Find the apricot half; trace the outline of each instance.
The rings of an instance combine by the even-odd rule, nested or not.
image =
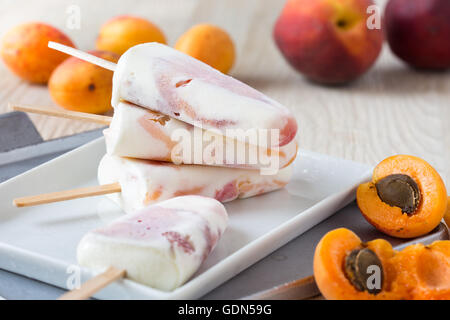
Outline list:
[[[391,246],[387,241],[379,239],[363,244],[358,236],[348,229],[340,228],[329,232],[321,239],[316,248],[314,258],[314,274],[315,280],[323,296],[327,299],[352,299],[363,300],[386,299],[394,299],[399,297],[390,291],[389,283],[393,280],[393,269],[389,261],[393,257],[394,252]],[[360,281],[356,286],[352,274],[347,270],[352,268],[352,255],[356,252],[360,253],[363,250],[369,253],[370,261],[380,261],[376,265],[379,270],[374,270],[373,277],[379,277],[378,287],[375,283],[372,289]],[[356,270],[360,279],[371,280],[362,275],[368,275],[365,269]],[[359,265],[365,265],[364,261]]]
[[[62,53],[48,48],[48,42],[51,41],[57,42],[68,46],[75,47],[73,43],[64,33],[52,26],[44,23],[33,22],[20,25],[13,28],[6,33],[2,40],[1,51],[1,57],[10,70],[23,79],[33,83],[43,84],[47,83],[48,79],[55,68],[69,56]]]
[[[359,237],[348,229],[341,228],[329,232],[321,239],[316,248],[314,258],[314,278],[322,294],[326,299],[365,300],[380,300],[443,299],[450,299],[450,241],[437,241],[428,246],[417,244],[409,246],[399,252],[395,251],[387,241],[380,239],[362,243]]]
[[[111,109],[112,80],[113,72],[74,57],[71,57],[58,66],[52,74],[49,83],[49,89],[52,99],[59,105],[66,109],[76,111],[90,113],[105,113]],[[104,51],[91,51],[90,53],[98,57],[114,62],[118,62],[119,56],[113,53]]]
[[[434,168],[424,160],[413,156],[405,155],[397,155],[388,158],[379,163],[374,170],[371,182],[361,184],[357,190],[357,203],[365,219],[379,230],[391,236],[402,238],[411,238],[426,234],[438,226],[444,215],[447,205],[447,192],[443,180]]]

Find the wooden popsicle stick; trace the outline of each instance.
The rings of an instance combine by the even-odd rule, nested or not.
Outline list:
[[[78,289],[73,290],[66,293],[57,299],[60,300],[83,300],[87,299],[92,296],[99,291],[113,282],[125,277],[126,271],[122,269],[118,269],[113,267],[109,267],[106,271],[87,281]]]
[[[112,71],[115,71],[116,67],[116,64],[107,60],[98,57],[80,50],[58,43],[49,40],[48,47],[75,57],[93,64]]]
[[[88,113],[76,112],[62,109],[58,110],[59,109],[46,108],[31,106],[10,104],[9,103],[9,109],[12,110],[45,115],[77,120],[87,121],[101,124],[106,125],[110,125],[111,122],[113,117]]]
[[[25,197],[17,198],[13,200],[13,204],[17,207],[21,207],[32,206],[56,202],[70,200],[80,198],[102,195],[121,192],[121,186],[117,181],[116,183],[75,189],[56,192]]]

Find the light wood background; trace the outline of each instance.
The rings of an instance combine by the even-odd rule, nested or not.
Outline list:
[[[285,0],[112,0],[105,1],[95,0],[0,0],[0,36],[11,27],[19,23],[34,20],[45,21],[60,28],[69,35],[80,49],[93,49],[99,26],[113,16],[126,13],[139,15],[148,18],[163,29],[171,45],[175,44],[177,38],[192,25],[203,22],[214,23],[228,30],[235,42],[237,50],[237,61],[231,74],[286,105],[295,113],[300,125],[299,139],[300,147],[374,165],[385,157],[400,153],[411,154],[424,158],[437,168],[450,187],[450,73],[420,73],[407,68],[391,54],[387,46],[374,68],[357,82],[345,87],[324,87],[310,83],[288,66],[275,46],[272,37],[272,28]],[[45,87],[30,85],[13,76],[0,62],[0,112],[7,112],[7,102],[12,102],[44,106],[49,105],[54,106]],[[50,139],[95,128],[95,125],[80,122],[33,115],[31,117],[44,139]],[[69,30],[66,26],[68,15],[65,10],[71,5],[78,5],[81,10],[81,30]],[[377,2],[384,8],[385,0]]]

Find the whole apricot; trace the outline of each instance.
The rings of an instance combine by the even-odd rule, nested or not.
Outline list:
[[[235,50],[233,42],[231,38],[226,31],[216,26],[208,24],[200,24],[193,27],[183,34],[178,40],[175,46],[176,49],[189,55],[199,60],[224,73],[228,73],[234,64],[235,56]]]
[[[30,82],[43,84],[47,83],[53,70],[69,56],[54,50],[48,48],[48,42],[51,41],[57,42],[68,46],[75,47],[73,43],[64,33],[52,26],[47,24],[35,22],[20,25],[13,28],[6,33],[2,40],[1,51],[1,57],[10,70],[21,78]]]
[[[121,55],[130,48],[141,43],[156,42],[166,44],[166,40],[164,34],[156,25],[145,19],[139,17],[127,15],[123,15],[114,18],[105,23],[101,28],[96,43],[96,49],[108,51]]]
[[[49,89],[52,99],[59,105],[66,109],[76,111],[90,113],[105,113],[111,109],[112,80],[113,72],[74,57],[71,57],[65,61],[54,70],[49,81]],[[104,51],[91,51],[90,53],[96,56],[113,62],[117,62],[119,58],[118,54]]]

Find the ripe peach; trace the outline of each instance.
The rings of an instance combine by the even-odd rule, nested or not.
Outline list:
[[[235,58],[235,51],[233,42],[227,32],[216,26],[208,24],[200,24],[193,27],[183,34],[178,40],[175,46],[176,49],[189,55],[211,66],[224,73],[228,73],[233,65]]]
[[[123,15],[114,18],[105,23],[101,28],[96,43],[96,49],[108,51],[121,55],[131,47],[141,43],[156,42],[166,44],[166,40],[164,35],[160,29],[156,25],[145,19],[138,17],[127,15]]]
[[[74,57],[71,57],[58,66],[52,74],[49,83],[49,88],[51,96],[55,102],[66,109],[75,111],[91,113],[104,113],[111,109],[112,80],[113,72]],[[119,58],[118,54],[104,51],[92,51],[89,53],[112,62],[117,62]]]
[[[385,22],[387,38],[392,51],[400,58],[410,65],[418,68],[433,69],[446,69],[450,68],[450,0],[391,0],[386,7],[385,12]]]
[[[23,79],[35,83],[47,83],[51,74],[56,67],[69,56],[48,48],[48,42],[53,41],[70,46],[75,47],[72,41],[63,33],[59,30],[47,24],[36,22],[19,25],[13,28],[6,33],[2,40],[1,53],[2,58],[11,71]]]
[[[368,19],[373,15],[368,13],[368,7],[374,4],[372,0],[288,0],[274,28],[274,38],[283,55],[294,68],[314,81],[330,84],[336,84],[348,82],[357,78],[367,71],[375,62],[382,48],[383,38],[381,28],[368,28]]]

